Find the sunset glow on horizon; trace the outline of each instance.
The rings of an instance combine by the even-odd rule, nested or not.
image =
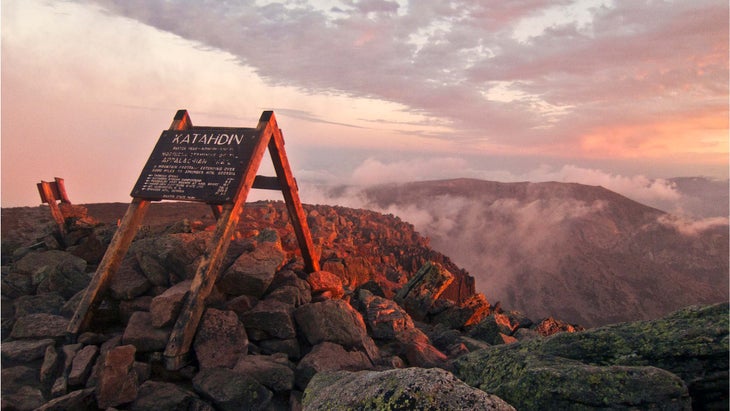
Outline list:
[[[155,0],[82,0],[76,1],[2,0],[2,207],[39,205],[36,182],[63,177],[74,203],[129,201],[129,193],[162,130],[168,127],[177,109],[187,109],[196,125],[254,127],[263,110],[274,110],[285,137],[294,173],[303,183],[366,184],[396,180],[470,177],[499,180],[570,178],[572,169],[634,182],[691,175],[728,179],[728,3],[720,0],[674,1],[565,0],[532,2],[365,0],[186,2]]]

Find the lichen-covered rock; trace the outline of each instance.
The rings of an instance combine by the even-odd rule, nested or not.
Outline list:
[[[596,366],[558,357],[505,348],[501,349],[489,349],[469,354],[456,361],[455,374],[468,384],[499,396],[521,410],[570,409],[629,409],[656,408],[678,410],[691,410],[687,387],[679,377],[667,371],[654,367]]]
[[[728,399],[728,303],[705,307],[691,307],[657,320],[617,324],[576,333],[560,333],[544,339],[525,340],[508,346],[499,346],[471,353],[455,361],[455,374],[471,385],[493,391],[522,409],[544,409],[560,404],[593,404],[597,407],[652,407],[686,409],[690,407],[690,395],[693,408],[714,408],[726,406]],[[534,396],[526,397],[521,393],[530,384]],[[559,386],[551,381],[563,380],[563,384]]]
[[[515,410],[508,403],[495,396],[471,387],[460,381],[447,371],[439,369],[406,368],[379,372],[375,371],[350,372],[344,371],[320,373],[314,376],[305,390],[302,402],[304,410],[338,409],[343,410],[351,409],[374,410],[418,409],[423,410]]]
[[[267,408],[273,395],[270,391],[251,376],[225,368],[208,368],[200,371],[193,379],[193,386],[197,392],[211,401],[219,409],[226,411],[249,410],[263,410]]]

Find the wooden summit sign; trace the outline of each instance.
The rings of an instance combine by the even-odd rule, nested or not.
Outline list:
[[[249,161],[259,137],[256,129],[246,128],[197,128],[193,130],[169,130],[163,131],[132,192],[132,197],[158,199],[201,201],[209,203],[223,203],[232,201],[242,180],[244,167]]]
[[[187,363],[189,349],[205,307],[204,302],[215,284],[250,189],[257,188],[281,190],[307,271],[312,272],[320,269],[296,186],[284,148],[283,136],[272,111],[264,111],[256,128],[207,127],[193,126],[186,110],[179,110],[168,130],[163,131],[138,180],[131,193],[133,199],[106,251],[67,328],[68,339],[75,341],[80,331],[88,327],[94,310],[100,303],[138,230],[151,201],[164,200],[201,201],[209,204],[218,220],[215,231],[199,263],[189,291],[174,327],[164,353],[167,368],[171,370],[179,369]],[[268,148],[277,177],[265,177],[255,175]]]

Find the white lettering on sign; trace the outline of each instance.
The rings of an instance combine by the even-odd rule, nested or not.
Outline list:
[[[195,144],[218,145],[227,145],[236,144],[240,145],[244,141],[245,135],[238,134],[216,133],[175,133],[175,135],[171,142],[175,144]]]

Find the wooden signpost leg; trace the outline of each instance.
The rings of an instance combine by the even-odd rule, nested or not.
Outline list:
[[[220,271],[224,257],[236,228],[248,194],[252,187],[264,153],[271,135],[270,127],[263,127],[260,120],[259,127],[260,133],[258,142],[254,148],[243,175],[242,182],[233,204],[224,205],[211,242],[198,266],[187,297],[172,331],[164,353],[165,365],[168,370],[176,370],[182,368],[188,361],[190,347],[205,307],[205,300],[212,290]]]
[[[281,188],[296,237],[300,247],[305,265],[305,270],[309,272],[319,271],[319,261],[314,248],[305,214],[298,193],[298,189],[292,173],[290,167],[284,148],[284,141],[281,131],[277,128],[273,135],[269,144],[269,150],[272,160]]]
[[[123,258],[135,236],[151,201],[134,198],[129,206],[118,228],[109,245],[107,250],[83,296],[67,328],[67,333],[71,339],[75,339],[79,332],[87,327],[90,321],[93,309],[97,305],[99,297],[107,288],[112,277],[119,267]]]

